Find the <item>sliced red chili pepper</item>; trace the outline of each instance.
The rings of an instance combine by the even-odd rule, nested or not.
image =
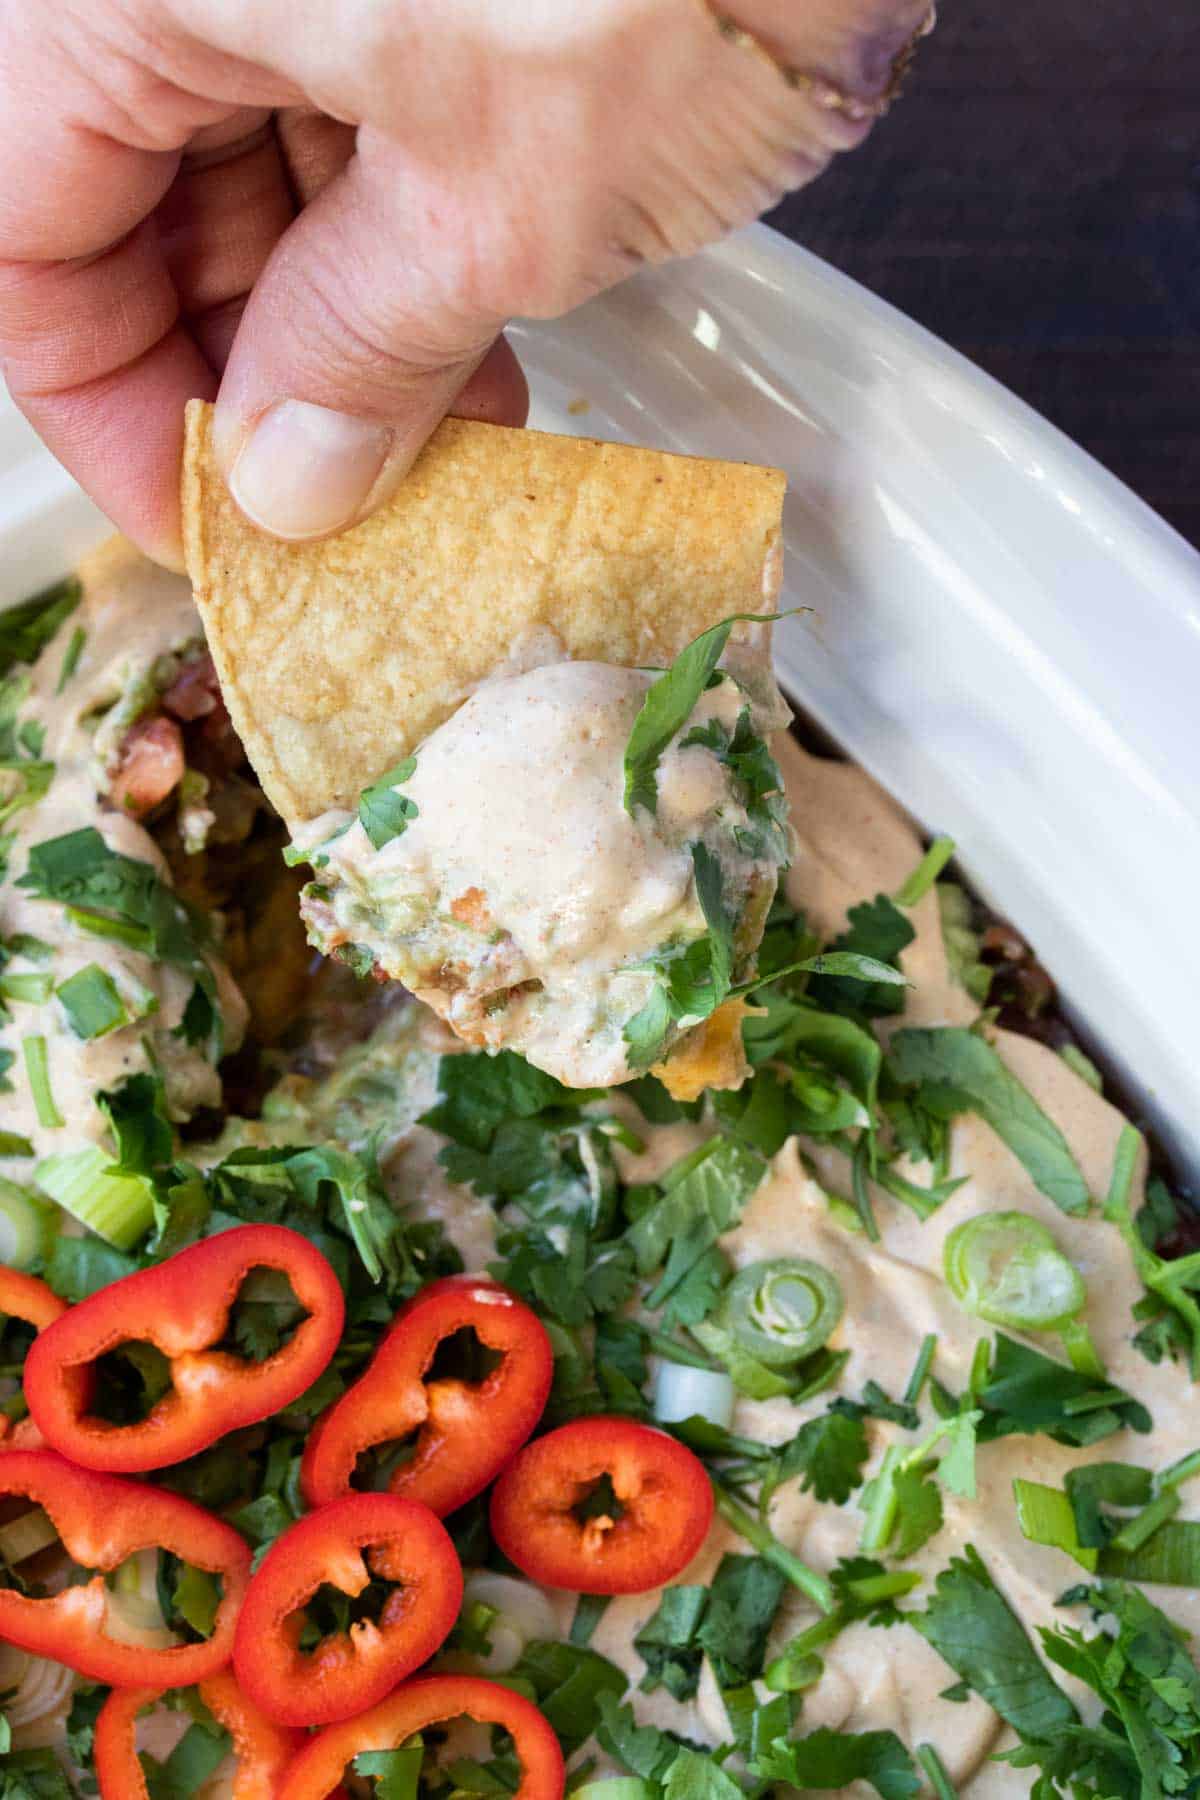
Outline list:
[[[194,1684],[226,1665],[231,1654],[235,1622],[249,1580],[250,1548],[236,1530],[184,1497],[146,1484],[78,1468],[52,1450],[13,1450],[0,1457],[0,1495],[24,1496],[46,1512],[74,1563],[99,1572],[85,1585],[71,1586],[47,1598],[35,1598],[11,1589],[0,1590],[0,1639],[59,1662],[92,1679],[116,1685],[163,1689]],[[165,1648],[149,1648],[120,1641],[106,1631],[107,1593],[104,1578],[141,1549],[167,1550],[192,1567],[222,1578],[222,1593],[208,1640]]]
[[[319,1419],[302,1456],[301,1482],[309,1505],[320,1505],[350,1492],[357,1458],[367,1448],[418,1431],[414,1455],[392,1474],[388,1490],[422,1502],[443,1517],[483,1490],[534,1429],[544,1408],[553,1376],[553,1351],[537,1315],[506,1289],[488,1280],[463,1275],[431,1283],[401,1310],[364,1375]],[[485,1349],[501,1356],[498,1365],[477,1384],[455,1379],[425,1379],[440,1344],[466,1328],[472,1330]]]
[[[27,1273],[0,1266],[0,1315],[14,1317],[33,1326],[39,1334],[68,1310],[68,1305],[43,1281]],[[0,1450],[15,1448],[38,1448],[44,1446],[45,1439],[34,1421],[27,1417],[15,1422],[0,1414]],[[87,1377],[80,1371],[77,1382],[80,1403],[87,1403]]]
[[[237,1764],[230,1791],[231,1800],[276,1800],[284,1774],[304,1741],[302,1734],[279,1726],[266,1718],[241,1691],[231,1671],[224,1670],[199,1683],[198,1694],[215,1718],[231,1735]],[[156,1690],[143,1688],[114,1689],[99,1713],[95,1727],[94,1760],[102,1800],[150,1800],[146,1778],[136,1749],[136,1725],[139,1714],[161,1697]]]
[[[624,1417],[582,1417],[528,1444],[505,1469],[493,1490],[490,1519],[493,1536],[505,1555],[537,1584],[595,1594],[639,1593],[660,1586],[675,1577],[701,1548],[711,1522],[714,1502],[710,1480],[697,1456],[668,1434]],[[602,1503],[606,1479],[616,1507]]]
[[[0,1265],[0,1314],[15,1317],[32,1325],[39,1331],[43,1330],[68,1310],[68,1305],[42,1280],[27,1273]]]
[[[195,1244],[164,1263],[118,1280],[75,1306],[37,1338],[26,1359],[23,1382],[30,1411],[49,1444],[83,1467],[129,1473],[165,1467],[198,1453],[229,1432],[268,1417],[302,1394],[326,1367],[340,1339],[344,1318],[343,1292],[330,1265],[317,1248],[298,1233],[273,1224],[235,1228]],[[130,1341],[149,1342],[170,1361],[171,1387],[143,1420],[117,1426],[90,1413],[78,1378],[103,1356]],[[216,1348],[227,1328],[230,1312],[246,1274],[260,1268],[282,1271],[307,1315],[280,1349],[257,1364]]]
[[[522,1773],[513,1800],[560,1800],[564,1790],[564,1762],[558,1739],[546,1719],[526,1698],[485,1678],[462,1675],[422,1677],[405,1684],[368,1712],[318,1733],[295,1758],[279,1791],[279,1800],[326,1800],[335,1792],[349,1761],[362,1752],[395,1749],[421,1731],[464,1715],[481,1723],[499,1725],[511,1735]]]
[[[456,1550],[446,1530],[428,1508],[393,1494],[361,1493],[336,1502],[301,1519],[273,1543],[251,1580],[235,1636],[234,1664],[241,1687],[268,1716],[285,1725],[321,1724],[350,1717],[373,1704],[437,1651],[455,1623],[462,1602],[463,1578]],[[324,1583],[354,1598],[367,1590],[372,1578],[397,1585],[384,1602],[377,1622],[363,1617],[344,1632],[327,1634],[310,1653],[300,1650],[305,1605]]]

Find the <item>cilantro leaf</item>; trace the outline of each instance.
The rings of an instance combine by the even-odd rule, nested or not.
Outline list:
[[[663,1785],[663,1800],[744,1800],[743,1790],[709,1753],[685,1747],[680,1749],[667,1771]]]
[[[354,1774],[367,1779],[374,1778],[376,1800],[416,1800],[421,1768],[425,1753],[423,1744],[389,1750],[360,1752],[353,1760],[352,1766]]]
[[[165,1092],[160,1076],[142,1072],[125,1078],[118,1086],[97,1095],[96,1103],[108,1121],[116,1144],[116,1167],[125,1173],[148,1175],[171,1158],[174,1145],[173,1132],[167,1115]]]
[[[624,754],[624,807],[632,815],[639,804],[655,814],[657,806],[657,769],[660,758],[676,734],[681,731],[710,680],[725,649],[733,626],[737,621],[775,623],[776,614],[735,614],[697,636],[648,690],[631,731]]]
[[[702,1586],[678,1585],[664,1589],[657,1609],[632,1641],[647,1667],[639,1687],[646,1693],[663,1686],[678,1702],[693,1698],[697,1692],[704,1651],[698,1639],[698,1632],[708,1604],[709,1590]]]
[[[672,947],[653,956],[646,965],[656,977],[645,1003],[622,1027],[631,1067],[642,1071],[662,1059],[672,1033],[682,1024],[695,1024],[710,1016],[731,993],[735,921],[725,905],[720,860],[700,841],[691,846],[697,896],[709,930],[683,947]]]
[[[800,1476],[802,1492],[812,1492],[819,1501],[843,1504],[862,1481],[862,1470],[870,1452],[863,1421],[845,1408],[834,1408],[805,1424],[781,1452],[769,1478],[764,1483],[764,1495],[767,1500],[779,1484]]]
[[[711,938],[710,959],[711,980],[715,998],[712,1010],[724,999],[729,990],[732,976],[734,921],[725,905],[721,863],[703,842],[692,844],[692,858],[697,894]]]
[[[1189,1653],[1187,1636],[1137,1589],[1112,1581],[1073,1590],[1064,1602],[1089,1601],[1096,1616],[1111,1616],[1116,1630],[1088,1636],[1072,1627],[1041,1630],[1046,1657],[1098,1694],[1102,1708],[1097,1724],[1087,1727],[1069,1719],[1040,1734],[1022,1729],[1023,1745],[1003,1756],[1015,1768],[1039,1768],[1043,1775],[1031,1790],[1040,1797],[1064,1791],[1155,1800],[1194,1792],[1200,1779],[1200,1675]]]
[[[633,1774],[653,1784],[661,1783],[683,1747],[682,1740],[652,1725],[637,1726],[632,1706],[628,1702],[622,1703],[612,1693],[601,1693],[597,1702],[600,1720],[596,1733],[598,1744],[615,1760]]]
[[[744,1208],[765,1177],[768,1164],[758,1152],[731,1139],[716,1137],[666,1173],[659,1185],[659,1193],[627,1228],[623,1239],[633,1253],[638,1273],[645,1276],[660,1268],[664,1270],[646,1301],[651,1308],[663,1305],[701,1259],[707,1256],[721,1235],[738,1222]]]
[[[488,1151],[499,1128],[506,1120],[533,1118],[551,1108],[564,1106],[577,1111],[586,1102],[603,1097],[603,1090],[570,1089],[513,1052],[503,1050],[493,1054],[443,1056],[438,1067],[438,1101],[418,1122],[442,1133],[457,1143],[482,1152]]]
[[[32,663],[63,622],[77,607],[82,597],[82,585],[76,577],[70,577],[45,589],[19,604],[0,612],[0,675],[6,675],[15,663]]]
[[[897,1472],[894,1484],[897,1510],[895,1527],[888,1546],[890,1554],[902,1558],[913,1554],[941,1530],[944,1520],[944,1511],[941,1490],[927,1467],[916,1466]]]
[[[895,968],[899,954],[915,939],[915,930],[910,920],[887,895],[880,894],[872,901],[864,902],[848,910],[849,929],[833,940],[826,957],[840,953],[850,953]],[[864,986],[861,981],[846,980],[846,971],[831,963],[830,973],[818,975],[809,983],[808,994],[819,1007],[832,1012],[853,1015],[884,1016],[903,1011],[904,996],[895,976]]]
[[[369,840],[377,852],[395,837],[402,835],[413,818],[418,817],[418,807],[412,799],[395,791],[415,773],[416,756],[410,756],[388,770],[361,792],[358,808],[358,817]]]
[[[867,1781],[884,1800],[908,1800],[920,1791],[922,1783],[911,1756],[894,1732],[889,1730],[860,1733],[846,1733],[822,1727],[798,1739],[776,1739],[759,1752],[753,1771],[760,1780],[785,1783],[802,1791],[840,1790],[857,1780]]]
[[[948,1119],[968,1110],[983,1118],[1019,1159],[1037,1188],[1068,1214],[1085,1215],[1091,1203],[1086,1181],[1062,1132],[984,1038],[962,1027],[904,1028],[893,1037],[888,1066],[902,1087],[916,1087],[923,1108]]]
[[[536,1704],[562,1741],[568,1754],[593,1734],[603,1715],[603,1702],[607,1699],[615,1700],[627,1690],[627,1677],[613,1663],[590,1648],[569,1643],[542,1640],[527,1643],[508,1677],[514,1682],[529,1684]]]
[[[1143,1433],[1152,1429],[1152,1418],[1142,1403],[1118,1387],[1058,1362],[1026,1344],[997,1331],[989,1376],[973,1400],[984,1415],[978,1426],[978,1441],[988,1442],[1005,1435],[1044,1432],[1057,1442],[1084,1447],[1124,1427]],[[935,1385],[943,1406],[954,1411],[954,1406]]]
[[[990,1704],[1023,1738],[1045,1739],[1078,1721],[1077,1711],[1041,1662],[1022,1624],[992,1580],[976,1550],[969,1546],[938,1575],[935,1592],[924,1611],[909,1612],[908,1620],[966,1684]]]
[[[762,1673],[767,1639],[788,1584],[785,1574],[760,1556],[725,1554],[720,1562],[708,1592],[708,1603],[695,1642],[708,1657],[719,1685],[724,1689],[757,1679]]]

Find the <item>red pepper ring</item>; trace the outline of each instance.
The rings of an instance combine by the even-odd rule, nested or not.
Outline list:
[[[37,1331],[42,1331],[69,1310],[68,1305],[42,1279],[0,1264],[0,1314],[15,1317],[34,1326]]]
[[[595,1416],[577,1419],[528,1444],[503,1471],[492,1493],[490,1520],[493,1537],[506,1556],[539,1585],[593,1594],[640,1593],[672,1580],[701,1548],[712,1520],[714,1503],[710,1479],[698,1458],[676,1439],[659,1430],[623,1417]],[[580,1516],[606,1476],[621,1511]]]
[[[231,1800],[275,1800],[284,1774],[305,1740],[301,1733],[282,1728],[267,1719],[241,1692],[231,1671],[223,1670],[198,1684],[200,1697],[218,1722],[231,1734],[237,1765],[231,1788]],[[141,1688],[117,1688],[109,1695],[96,1721],[93,1753],[101,1800],[149,1800],[149,1791],[136,1748],[136,1726],[139,1713],[160,1698],[157,1690]]]
[[[443,1517],[482,1491],[537,1426],[553,1379],[553,1353],[546,1331],[533,1312],[503,1286],[474,1276],[449,1277],[428,1285],[399,1312],[366,1372],[319,1419],[302,1454],[301,1483],[307,1502],[314,1507],[349,1494],[358,1456],[369,1447],[418,1431],[414,1456],[392,1474],[388,1490],[419,1501]],[[440,1343],[468,1327],[501,1361],[478,1385],[452,1379],[425,1380]]]
[[[224,1667],[231,1655],[235,1621],[248,1584],[251,1550],[237,1530],[182,1496],[142,1483],[78,1468],[51,1450],[13,1450],[0,1457],[0,1495],[23,1496],[45,1510],[74,1562],[99,1572],[85,1585],[68,1587],[48,1598],[34,1598],[10,1589],[0,1590],[0,1640],[61,1663],[90,1679],[115,1685],[157,1689],[193,1685]],[[107,1590],[103,1579],[141,1549],[167,1549],[191,1567],[222,1577],[223,1590],[210,1637],[203,1642],[156,1649],[122,1642],[106,1632]]]
[[[26,1359],[23,1384],[31,1414],[49,1443],[82,1467],[125,1473],[143,1472],[179,1462],[207,1448],[226,1434],[272,1415],[303,1393],[327,1366],[340,1339],[344,1320],[343,1292],[329,1263],[317,1248],[297,1232],[275,1225],[237,1227],[197,1243],[161,1264],[120,1279],[76,1305],[37,1338]],[[149,1342],[170,1360],[172,1386],[143,1420],[116,1426],[89,1413],[77,1383],[101,1357],[130,1341]],[[252,1269],[282,1271],[306,1314],[286,1344],[259,1364],[211,1347],[221,1341],[242,1282]]]
[[[349,1718],[375,1703],[438,1650],[455,1623],[462,1602],[463,1574],[452,1540],[430,1509],[395,1495],[364,1492],[336,1502],[301,1519],[275,1540],[251,1580],[235,1634],[233,1657],[239,1685],[264,1713],[281,1724],[309,1726]],[[385,1601],[377,1623],[362,1618],[346,1632],[326,1635],[311,1653],[300,1650],[304,1606],[326,1582],[352,1597],[364,1592],[373,1576],[399,1585]]]
[[[511,1735],[522,1774],[513,1800],[561,1800],[564,1789],[564,1761],[558,1739],[544,1716],[524,1697],[485,1678],[463,1675],[444,1675],[416,1679],[403,1685],[370,1711],[318,1733],[300,1752],[288,1771],[277,1800],[326,1800],[335,1793],[348,1763],[361,1752],[394,1749],[424,1729],[464,1715],[480,1723],[499,1725]]]
[[[68,1305],[45,1282],[34,1276],[0,1265],[0,1315],[16,1318],[32,1326],[39,1334],[69,1310]],[[12,1448],[41,1448],[45,1441],[34,1421],[28,1417],[15,1423],[0,1414],[0,1451]],[[81,1370],[76,1377],[79,1404],[87,1404],[87,1377]]]

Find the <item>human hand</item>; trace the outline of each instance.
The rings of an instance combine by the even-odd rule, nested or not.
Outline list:
[[[444,412],[522,423],[525,381],[500,332],[511,316],[557,317],[647,262],[689,253],[757,215],[866,135],[928,10],[924,0],[728,0],[737,25],[696,0],[335,0],[64,0],[33,13],[24,0],[0,0],[0,143],[7,175],[0,203],[0,357],[13,396],[48,444],[120,527],[160,560],[180,564],[177,486],[185,399],[217,396],[216,446],[238,504],[262,526],[288,538],[318,537],[360,519],[391,492]]]

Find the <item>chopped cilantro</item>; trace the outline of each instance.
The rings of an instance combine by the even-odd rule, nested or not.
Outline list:
[[[990,1367],[983,1382],[974,1393],[971,1401],[984,1415],[977,1428],[980,1443],[1007,1435],[1043,1432],[1059,1442],[1083,1447],[1126,1427],[1142,1433],[1151,1430],[1152,1420],[1143,1404],[1116,1386],[1058,1362],[1026,1344],[997,1331]],[[935,1382],[934,1399],[943,1412],[957,1411],[958,1404]]]
[[[906,1617],[969,1687],[987,1701],[1022,1737],[1043,1740],[1079,1722],[1076,1710],[1040,1660],[1021,1622],[991,1578],[977,1552],[970,1545],[937,1578],[935,1590],[925,1610],[910,1612]]]
[[[60,626],[77,607],[82,596],[82,585],[76,577],[70,577],[41,591],[29,599],[0,613],[0,675],[7,674],[15,663],[32,663]]]
[[[639,1687],[646,1693],[663,1686],[678,1702],[693,1698],[697,1692],[704,1651],[698,1635],[709,1602],[709,1590],[702,1586],[679,1585],[664,1589],[658,1607],[634,1638],[634,1645],[647,1667]]]
[[[353,1773],[364,1779],[373,1779],[376,1800],[416,1800],[424,1752],[423,1744],[419,1743],[397,1749],[360,1752],[352,1761]]]
[[[215,976],[202,951],[207,931],[196,916],[160,878],[152,864],[111,851],[95,828],[87,827],[31,846],[26,874],[16,883],[40,899],[60,902],[103,927],[114,925],[132,946],[193,976],[196,989],[203,998],[203,1020],[212,1043],[211,1055],[217,1060],[222,1048]],[[183,1030],[192,1042],[198,1021],[194,1011],[190,1026],[186,1014]]]
[[[412,819],[418,816],[418,806],[408,797],[395,790],[411,777],[416,767],[416,757],[410,756],[388,770],[361,793],[358,808],[358,817],[374,849],[378,851],[394,838],[403,834]]]
[[[803,1791],[840,1790],[859,1780],[865,1781],[885,1800],[907,1800],[919,1793],[922,1783],[911,1756],[894,1732],[887,1730],[851,1734],[823,1727],[796,1739],[777,1738],[763,1749],[755,1759],[753,1772],[762,1781],[783,1783]]]
[[[775,614],[736,614],[699,635],[679,655],[673,664],[649,687],[626,744],[624,759],[624,806],[631,815],[639,805],[655,814],[657,807],[657,771],[660,758],[678,732],[682,730],[715,671],[735,622],[775,623]]]
[[[1061,1131],[983,1037],[962,1027],[904,1028],[892,1038],[889,1066],[900,1086],[917,1088],[923,1108],[949,1119],[962,1112],[974,1112],[984,1119],[1022,1163],[1035,1186],[1066,1213],[1081,1215],[1089,1210],[1091,1199],[1085,1179]]]

